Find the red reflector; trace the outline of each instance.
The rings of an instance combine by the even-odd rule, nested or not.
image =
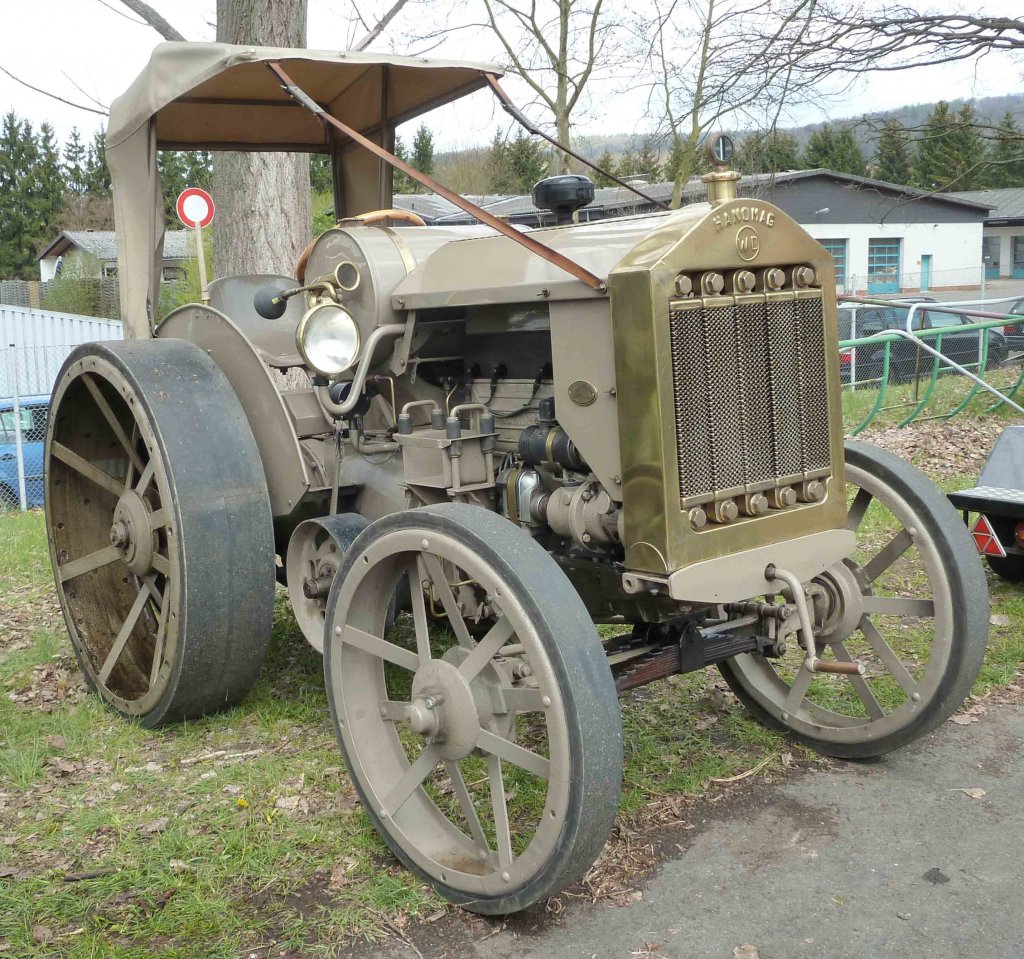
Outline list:
[[[1018,328],[1017,324],[1008,324],[1003,326],[1003,333],[1012,335],[1016,333]]]
[[[972,531],[972,535],[980,554],[988,556],[1005,557],[1007,553],[999,541],[987,517],[980,515]]]
[[[839,352],[839,362],[843,365],[851,365],[853,356],[852,350],[848,350]]]

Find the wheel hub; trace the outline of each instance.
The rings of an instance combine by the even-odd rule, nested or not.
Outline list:
[[[441,755],[446,759],[457,760],[469,755],[475,746],[480,730],[480,723],[477,704],[470,684],[459,673],[456,666],[443,660],[432,660],[417,672],[413,680],[412,699],[406,710],[406,718],[412,730],[440,748]]]
[[[853,567],[844,561],[829,568],[811,582],[821,588],[814,597],[815,638],[817,643],[823,645],[842,642],[856,631],[864,613],[863,603],[865,591],[870,592],[868,584],[864,583],[857,567]]]
[[[128,490],[122,495],[115,508],[113,521],[109,534],[111,544],[123,551],[123,561],[134,574],[143,575],[151,570],[154,553],[157,549],[157,538],[150,521],[150,512],[144,500],[133,490]]]

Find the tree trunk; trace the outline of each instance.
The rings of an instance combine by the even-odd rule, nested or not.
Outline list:
[[[216,274],[220,276],[259,273],[293,274],[296,262],[312,235],[311,199],[308,156],[301,154],[215,152],[212,184],[217,213],[213,226]],[[217,0],[217,40],[225,43],[302,47],[306,44],[307,0]]]

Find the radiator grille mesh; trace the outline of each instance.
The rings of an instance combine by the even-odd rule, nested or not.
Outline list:
[[[680,494],[683,504],[709,501],[722,492],[763,487],[781,478],[825,471],[831,465],[823,315],[821,298],[704,307],[700,302],[669,312]]]

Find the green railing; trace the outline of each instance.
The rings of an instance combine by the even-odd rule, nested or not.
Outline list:
[[[992,413],[1008,405],[1024,415],[1024,408],[1014,400],[1024,381],[1024,363],[1015,379],[1004,392],[987,382],[990,337],[983,332],[1007,324],[1006,316],[988,317],[968,325],[913,331],[893,329],[840,342],[841,357],[848,350],[852,362],[843,365],[850,371],[851,383],[847,384],[851,389],[877,385],[877,393],[866,415],[849,433],[857,435],[869,426],[881,412],[910,409],[896,424],[903,427],[918,419],[948,419],[961,413],[983,390],[996,398],[983,412]],[[910,379],[914,384],[913,398],[888,406],[884,405],[892,382],[894,344],[914,343],[908,348],[913,354],[914,370]],[[936,387],[943,371],[958,373],[968,378],[972,384],[966,396],[957,398],[949,411],[922,416],[922,412],[937,395]],[[977,361],[962,366],[942,353],[943,336],[968,334],[978,332],[979,344]],[[857,367],[865,362],[857,356],[872,346],[882,346],[881,360],[872,360],[871,367],[881,366],[869,380],[855,380]],[[922,305],[930,312],[963,313],[967,311],[930,303]],[[872,306],[901,307],[893,302],[856,300],[856,306]],[[908,311],[908,323],[913,310]],[[900,373],[907,372],[901,365]]]

